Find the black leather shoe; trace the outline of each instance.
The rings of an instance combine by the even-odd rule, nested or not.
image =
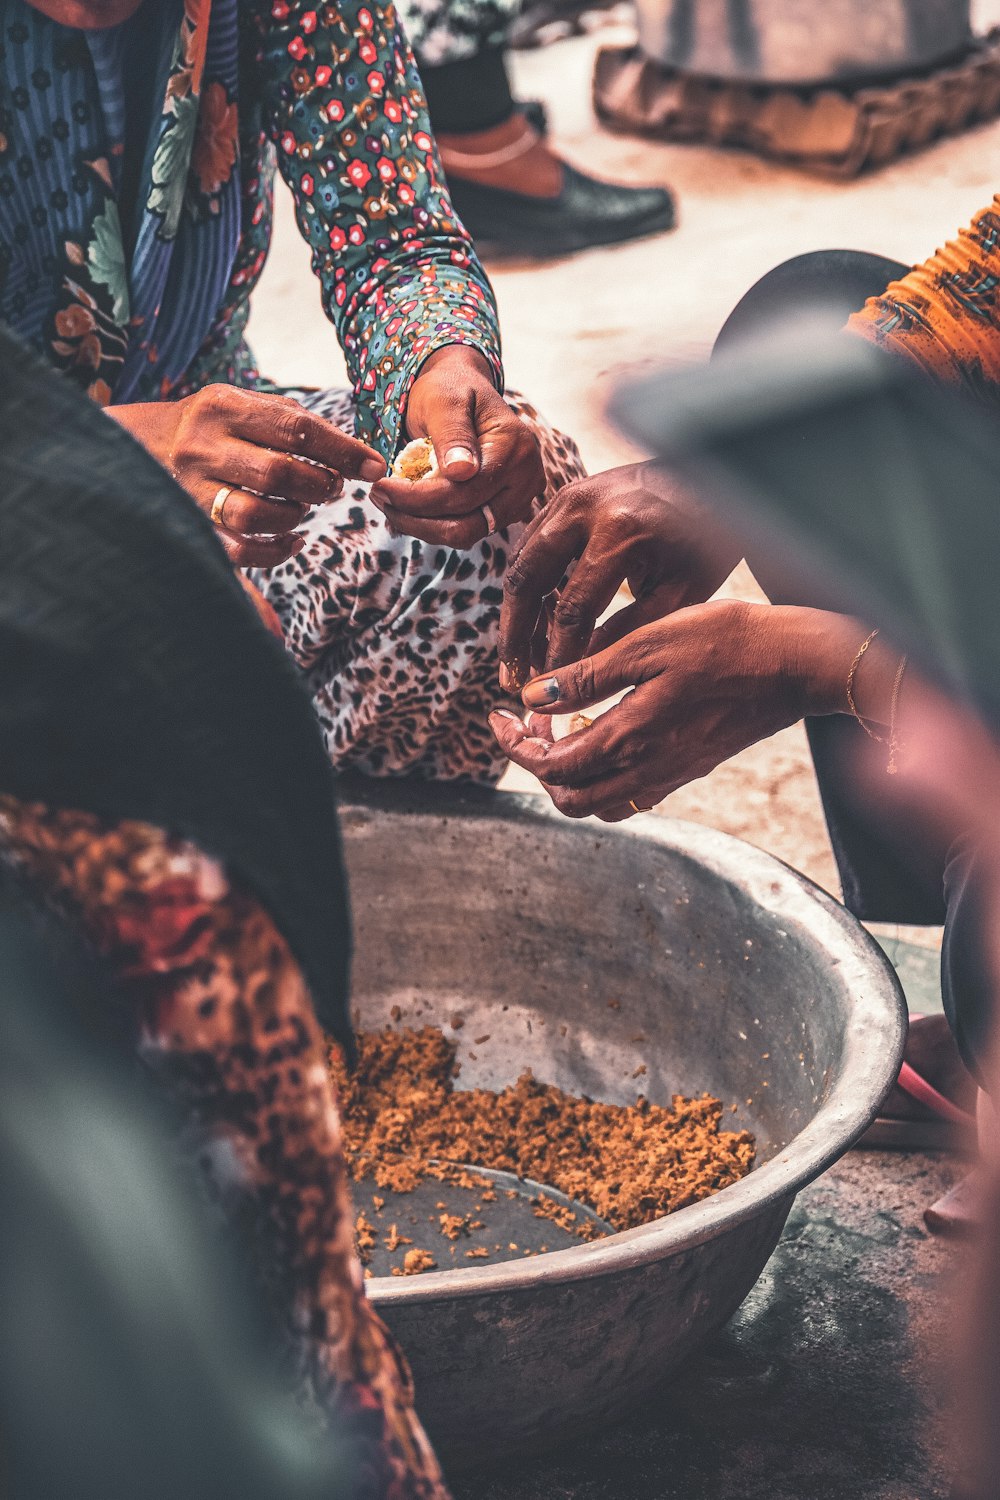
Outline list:
[[[505,252],[541,258],[565,255],[592,246],[611,244],[669,230],[676,222],[673,198],[666,189],[624,187],[590,178],[563,163],[564,182],[560,194],[554,198],[540,198],[485,186],[453,175],[449,176],[450,195],[459,216],[475,240]]]

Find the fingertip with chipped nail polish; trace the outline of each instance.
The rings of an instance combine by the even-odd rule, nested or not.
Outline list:
[[[522,700],[526,706],[533,708],[549,707],[559,701],[560,693],[559,682],[554,676],[535,678],[525,686],[522,692]]]

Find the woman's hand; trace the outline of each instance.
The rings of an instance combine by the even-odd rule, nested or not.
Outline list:
[[[605,648],[637,628],[684,606],[704,601],[719,588],[742,557],[741,550],[674,481],[651,463],[621,467],[568,485],[530,525],[510,561],[505,578],[499,642],[502,688],[515,690],[522,685],[531,666],[553,668]],[[616,614],[594,635],[597,618],[609,607],[624,582],[629,586],[635,601]],[[572,566],[572,575],[562,589],[559,584]]]
[[[805,716],[846,710],[845,685],[851,662],[866,631],[856,620],[816,610],[720,601],[686,608],[640,630],[593,656],[533,679],[523,690],[522,700],[532,711],[524,721],[502,709],[491,714],[490,726],[509,759],[540,778],[559,809],[571,817],[595,816],[615,822],[649,808],[677,788],[704,775],[737,752]],[[896,655],[888,647],[865,656],[863,713],[889,700]],[[583,710],[629,687],[627,696],[588,726],[554,743],[549,715]]]
[[[108,408],[108,413],[126,429],[180,482],[205,512],[211,515],[214,499],[223,486],[231,489],[222,506],[219,536],[233,564],[271,568],[299,551],[303,541],[293,533],[310,509],[340,496],[345,476],[371,481],[385,474],[385,462],[375,451],[304,408],[294,399],[218,384],[176,402],[129,404]]]
[[[529,516],[533,500],[544,492],[545,479],[537,442],[526,424],[513,413],[495,387],[486,360],[474,349],[455,345],[434,352],[422,366],[408,397],[406,424],[410,438],[427,437],[433,442],[439,471],[418,482],[389,478],[376,484],[370,498],[397,530],[431,543],[466,550],[494,530],[505,528]],[[482,507],[489,506],[495,526]]]

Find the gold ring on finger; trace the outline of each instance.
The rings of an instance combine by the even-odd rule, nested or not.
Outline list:
[[[492,535],[499,529],[495,514],[492,508],[489,504],[485,504],[480,508],[486,525],[486,536]]]
[[[652,811],[652,808],[645,808],[639,807],[633,799],[629,799],[629,805],[635,813],[640,814],[646,813]]]
[[[221,486],[213,499],[210,515],[211,522],[219,527],[225,528],[223,513],[226,501],[233,491],[233,486]]]

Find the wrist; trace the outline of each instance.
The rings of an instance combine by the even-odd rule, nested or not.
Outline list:
[[[410,438],[426,436],[430,429],[430,418],[436,406],[440,410],[442,402],[451,403],[479,387],[488,386],[489,393],[496,395],[497,388],[493,373],[484,355],[474,346],[451,344],[436,349],[423,361],[414,378],[407,397],[404,415],[404,427]]]
[[[164,402],[144,402],[140,403],[128,403],[104,408],[105,414],[125,429],[137,441],[156,457],[161,458],[169,444],[168,434],[176,420],[176,404]]]
[[[831,714],[846,709],[845,683],[856,642],[846,629],[841,629],[841,617],[811,608],[762,605],[760,618],[764,631],[757,647],[766,658],[768,675],[775,675],[784,680],[800,718]]]
[[[870,634],[870,628],[855,618],[817,609],[775,608],[775,614],[791,617],[788,638],[789,669],[801,690],[804,715],[817,716],[851,712],[847,691],[849,676],[854,665],[853,692],[859,715],[875,723],[888,724],[894,676],[900,655],[877,635],[858,659],[859,649]]]
[[[424,376],[433,373],[440,373],[445,366],[450,377],[460,370],[467,379],[474,375],[486,380],[492,388],[496,388],[493,370],[485,355],[476,346],[463,344],[449,344],[434,350],[421,364],[413,382],[413,389]]]

